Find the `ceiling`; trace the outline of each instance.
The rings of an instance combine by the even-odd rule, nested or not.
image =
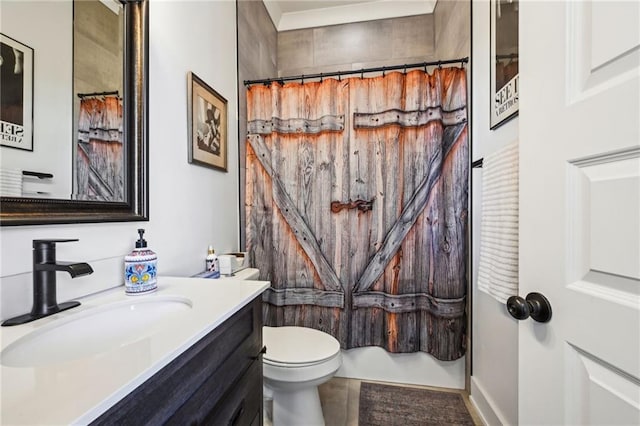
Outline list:
[[[363,3],[369,3],[375,0],[338,1],[340,0],[332,1],[297,1],[292,0],[288,1],[272,1],[269,3],[277,3],[282,13],[300,12],[317,9],[321,9],[340,6]]]
[[[277,30],[282,31],[366,21],[432,13],[437,0],[336,0],[330,1],[308,0],[263,0],[267,10]]]

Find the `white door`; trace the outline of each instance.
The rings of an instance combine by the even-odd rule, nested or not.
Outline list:
[[[520,296],[539,291],[549,299],[553,312],[549,323],[539,323],[529,319],[521,321],[519,327],[519,424],[528,424],[617,424],[640,425],[640,1],[577,1],[520,1],[520,215]]]

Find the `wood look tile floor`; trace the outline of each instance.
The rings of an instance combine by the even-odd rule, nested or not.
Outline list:
[[[336,377],[319,387],[319,392],[326,426],[358,426],[360,388],[361,380],[354,379],[338,378]],[[482,421],[470,402],[467,393],[463,390],[447,389],[423,386],[405,385],[392,383],[376,382],[392,385],[412,387],[447,392],[459,393],[463,397],[466,406],[473,419],[475,425],[479,426],[483,425]],[[265,417],[265,426],[271,426],[270,420]]]

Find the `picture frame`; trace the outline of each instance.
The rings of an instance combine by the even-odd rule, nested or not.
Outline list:
[[[189,163],[212,168],[227,172],[228,142],[228,119],[227,100],[195,74],[189,71],[188,78],[188,126],[189,130],[188,157]]]
[[[34,49],[4,34],[0,33],[0,47],[2,59],[0,70],[0,112],[0,146],[7,147],[33,152],[34,148],[33,128],[34,66]]]
[[[519,80],[518,57],[518,22],[519,0],[490,0],[490,91],[490,129],[495,129],[517,116],[519,111]]]

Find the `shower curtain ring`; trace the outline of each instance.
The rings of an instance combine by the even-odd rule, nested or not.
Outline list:
[[[322,84],[323,80],[323,73],[320,73],[320,81]]]
[[[427,68],[427,63],[424,63],[424,73],[426,74],[428,73]]]
[[[404,64],[404,69],[403,74],[405,74],[406,76],[407,70],[407,64]]]
[[[386,73],[386,68],[384,65],[382,71],[382,76],[385,77]]]
[[[304,84],[304,75],[301,75],[301,84]]]
[[[361,69],[361,79],[365,78],[363,77],[364,71],[364,70],[365,69]]]
[[[440,61],[438,61],[438,68],[441,69],[442,69],[442,62]]]

